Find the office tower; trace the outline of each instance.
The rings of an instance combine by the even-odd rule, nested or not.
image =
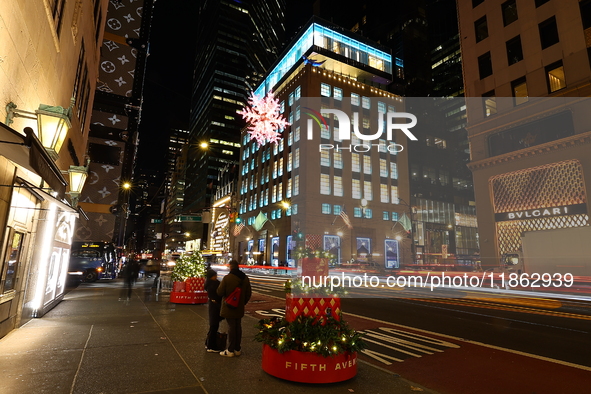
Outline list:
[[[591,169],[589,150],[591,140],[588,99],[591,94],[589,59],[591,43],[588,38],[591,25],[591,2],[571,0],[522,1],[474,0],[470,2],[459,2],[459,21],[468,116],[468,132],[471,148],[470,168],[474,176],[483,266],[492,268],[501,266],[503,255],[519,251],[522,246],[522,236],[530,232],[584,226],[589,224],[587,200]]]
[[[256,86],[281,49],[284,31],[284,0],[217,1],[207,0],[202,3],[199,10],[197,43],[190,125],[189,149],[187,159],[185,201],[185,213],[195,213],[210,206],[218,174],[227,164],[237,163],[240,144],[240,130],[245,124],[236,113],[247,102],[248,92]],[[199,234],[207,234],[207,226],[197,229]]]
[[[279,142],[260,145],[244,130],[241,141],[238,213],[244,226],[236,236],[234,226],[229,229],[234,240],[232,254],[242,261],[278,265],[284,262],[293,267],[298,259],[298,247],[309,249],[311,253],[331,253],[333,264],[345,264],[352,259],[389,269],[399,267],[401,261],[412,262],[409,232],[407,151],[388,150],[393,142],[406,145],[406,137],[398,130],[388,142],[385,135],[374,142],[378,145],[367,151],[357,134],[349,140],[341,138],[339,129],[345,130],[350,121],[338,120],[329,115],[318,117],[321,108],[336,108],[360,114],[359,122],[364,134],[379,124],[375,119],[381,114],[403,110],[403,99],[385,90],[392,81],[393,62],[389,49],[319,18],[312,18],[297,35],[264,77],[254,94],[261,98],[273,91],[280,103],[281,113],[290,124],[282,132]],[[319,150],[320,145],[347,146],[342,149]],[[320,128],[310,122],[314,117],[327,121]]]
[[[409,145],[410,193],[414,213],[415,243],[417,255],[415,261],[419,263],[466,265],[473,266],[477,260],[478,240],[471,174],[466,166],[469,159],[469,149],[465,124],[465,104],[463,100],[463,82],[461,72],[460,47],[457,24],[455,0],[406,1],[402,0],[387,2],[375,1],[347,2],[345,6],[337,6],[338,2],[330,0],[319,0],[315,6],[318,14],[362,35],[389,47],[395,60],[394,80],[387,90],[406,96],[405,106],[408,111],[420,117],[416,130],[420,142]],[[454,97],[449,100],[430,100],[424,97]]]

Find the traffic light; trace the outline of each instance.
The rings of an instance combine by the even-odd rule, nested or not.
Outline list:
[[[237,216],[235,219],[235,224],[240,224],[242,223],[242,219],[241,218]]]

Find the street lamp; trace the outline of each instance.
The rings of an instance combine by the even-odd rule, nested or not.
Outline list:
[[[70,195],[73,207],[77,206],[79,198],[86,180],[88,176],[88,167],[80,166],[74,166],[72,165],[67,172],[68,172],[70,183],[69,181],[70,191],[66,194]]]
[[[7,114],[6,119],[6,124],[9,125],[14,122],[15,117],[37,120],[37,134],[42,144],[52,159],[56,161],[59,157],[58,153],[62,146],[68,133],[72,126],[71,122],[72,110],[75,101],[72,98],[70,107],[66,108],[59,106],[53,106],[40,104],[38,109],[34,112],[18,109],[16,104],[11,102],[6,105]]]

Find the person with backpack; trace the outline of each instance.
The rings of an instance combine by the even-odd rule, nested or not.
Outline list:
[[[244,315],[245,307],[252,295],[252,291],[249,279],[245,273],[239,270],[239,263],[235,260],[231,260],[229,264],[230,270],[229,274],[224,277],[217,290],[217,294],[223,298],[221,312],[221,316],[226,319],[228,326],[228,339],[229,343],[228,348],[219,354],[226,357],[241,356],[241,341],[242,333],[241,320]]]

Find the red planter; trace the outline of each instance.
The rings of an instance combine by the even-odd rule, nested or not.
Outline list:
[[[189,278],[183,282],[173,281],[173,289],[170,295],[170,301],[174,303],[195,304],[200,304],[207,303],[208,299],[207,292],[204,291],[204,286],[205,278]]]
[[[357,373],[357,353],[344,353],[339,355],[326,357],[321,356],[315,353],[301,352],[292,350],[281,354],[276,350],[265,344],[263,344],[262,367],[265,372],[273,376],[290,381],[306,383],[332,383],[344,381],[353,378]]]
[[[340,320],[341,308],[341,302],[340,298],[334,297],[299,297],[292,294],[286,294],[286,300],[285,317],[288,322],[294,321],[298,316],[302,315],[306,317],[310,316],[319,317],[326,316],[329,308],[331,314],[336,320]]]

